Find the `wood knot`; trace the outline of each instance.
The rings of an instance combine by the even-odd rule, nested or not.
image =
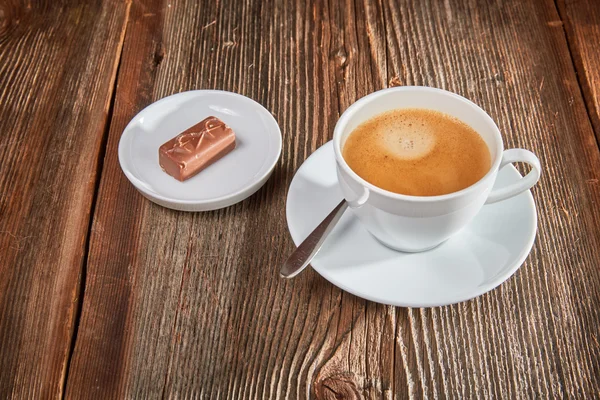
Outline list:
[[[155,67],[159,65],[163,60],[165,56],[165,52],[163,47],[162,44],[159,44],[156,49],[154,55],[154,59],[153,59]]]
[[[5,30],[8,25],[8,22],[7,13],[4,9],[3,4],[0,4],[0,32],[4,30]]]
[[[333,54],[333,58],[337,66],[338,67],[342,69],[346,68],[348,64],[348,55],[344,48],[340,48]]]
[[[338,400],[362,399],[354,374],[347,372],[341,372],[328,375],[318,380],[315,385],[315,394],[317,399]]]
[[[402,83],[399,77],[397,76],[395,76],[391,78],[388,84],[389,87],[393,87],[402,86]]]
[[[14,26],[18,25],[20,21],[19,10],[16,5],[11,5],[10,2],[0,2],[0,43],[6,37],[8,36],[11,30]]]

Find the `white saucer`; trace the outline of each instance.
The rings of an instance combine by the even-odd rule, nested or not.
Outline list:
[[[187,211],[204,211],[222,208],[239,202],[256,192],[268,179],[281,153],[282,141],[279,126],[269,111],[258,103],[242,95],[223,91],[207,90],[199,90],[180,93],[162,99],[148,106],[135,116],[125,129],[119,142],[119,162],[126,176],[145,197],[165,207]],[[237,148],[185,182],[180,182],[163,172],[158,163],[158,147],[184,130],[211,115],[220,118],[236,132]]]
[[[313,268],[326,279],[338,287],[362,298],[389,305],[412,307],[427,307],[447,305],[467,300],[492,290],[513,275],[529,254],[535,238],[537,226],[536,208],[531,193],[527,191],[511,199],[485,206],[472,223],[461,232],[433,250],[420,253],[401,253],[387,248],[370,235],[350,210],[346,212],[312,263]],[[301,166],[293,179],[288,193],[286,214],[289,230],[297,246],[339,202],[343,198],[337,181],[332,143],[329,142],[313,153]],[[521,174],[510,164],[499,172],[496,186],[504,186],[520,178]]]

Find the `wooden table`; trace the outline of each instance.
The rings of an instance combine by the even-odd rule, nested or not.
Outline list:
[[[292,1],[257,0],[177,1],[3,0],[0,4],[0,399],[9,398],[291,398],[600,398],[600,8],[595,0],[483,1],[418,0]],[[313,151],[330,139],[337,116],[359,97],[391,85],[426,85],[448,89],[472,99],[490,113],[502,130],[506,146],[532,149],[541,159],[545,173],[533,192],[539,215],[538,237],[529,258],[514,276],[494,291],[466,303],[431,309],[407,309],[380,305],[346,294],[310,270],[291,281],[279,279],[279,266],[294,248],[285,223],[286,192],[295,171]],[[217,88],[241,93],[265,105],[279,122],[283,136],[283,155],[267,185],[246,201],[216,212],[186,213],[164,209],[144,199],[125,178],[118,165],[117,144],[125,125],[143,106],[184,89]]]

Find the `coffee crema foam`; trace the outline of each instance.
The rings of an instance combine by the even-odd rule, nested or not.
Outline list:
[[[351,169],[368,182],[383,189],[401,194],[420,196],[430,196],[446,194],[461,190],[475,183],[487,173],[491,166],[491,157],[487,145],[478,133],[465,123],[451,116],[436,111],[425,109],[397,109],[380,114],[361,124],[349,135],[343,147],[343,156]]]

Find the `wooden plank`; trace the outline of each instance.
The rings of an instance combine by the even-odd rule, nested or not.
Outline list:
[[[566,32],[570,50],[573,57],[591,121],[595,131],[598,142],[600,143],[600,4],[593,0],[556,0],[562,20],[550,21],[549,25],[557,29],[562,29],[564,20],[564,28]]]
[[[85,2],[12,2],[0,3],[0,298],[0,398],[56,398],[62,395],[77,310],[83,258],[105,129],[129,4],[89,4]]]
[[[396,366],[406,364],[410,367],[404,376],[397,374],[395,388],[404,388],[411,397],[431,396],[496,398],[593,397],[600,391],[597,331],[600,315],[597,310],[600,300],[599,279],[600,186],[589,181],[598,178],[600,159],[563,33],[548,23],[560,19],[553,2],[466,3],[422,2],[403,7],[390,0],[385,7],[390,77],[405,84],[422,84],[440,87],[462,94],[479,104],[496,120],[508,146],[532,149],[541,159],[545,174],[533,192],[538,207],[539,225],[536,243],[527,261],[514,277],[494,291],[470,302],[431,310],[398,310]]]
[[[278,398],[537,397],[592,397],[598,393],[600,300],[599,241],[600,221],[598,186],[587,183],[598,174],[600,159],[563,33],[546,24],[559,18],[553,2],[490,4],[486,2],[391,1],[269,2],[228,0],[218,3],[165,5],[150,1],[132,4],[105,164],[92,231],[82,317],[67,386],[68,397],[132,397]],[[463,304],[427,310],[401,309],[374,304],[340,291],[309,270],[290,282],[278,278],[278,268],[293,248],[285,223],[285,196],[293,174],[310,153],[330,139],[338,114],[360,97],[389,83],[437,85],[476,100],[499,122],[508,147],[523,146],[537,152],[545,167],[545,176],[533,192],[539,207],[539,236],[531,256],[516,276],[489,294]],[[266,186],[246,201],[220,211],[193,214],[166,210],[143,199],[125,179],[117,163],[117,144],[124,126],[144,105],[172,93],[197,88],[218,88],[243,93],[270,108],[281,125],[284,141],[282,159]]]

